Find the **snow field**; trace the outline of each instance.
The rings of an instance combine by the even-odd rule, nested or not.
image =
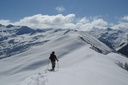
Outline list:
[[[101,54],[91,49],[91,47],[92,43],[95,47],[98,47],[105,53],[112,51],[106,46],[96,39],[95,39],[87,34],[82,34],[85,36],[82,36],[85,40],[89,40],[89,42],[83,41],[83,40],[79,38],[81,35],[78,33],[73,32],[73,33],[65,35],[61,35],[66,32],[59,32],[61,33],[54,34],[54,33],[44,38],[40,38],[43,40],[44,39],[49,39],[50,41],[42,45],[32,47],[28,50],[22,53],[0,60],[0,85],[128,85],[127,78],[128,80],[128,72],[124,69],[121,68],[118,64],[119,62],[123,63],[127,62],[128,64],[128,59],[120,55],[114,53],[110,53],[106,55]],[[49,56],[52,51],[56,51],[55,52],[59,60],[59,71],[51,72],[47,71],[47,69],[49,62]]]

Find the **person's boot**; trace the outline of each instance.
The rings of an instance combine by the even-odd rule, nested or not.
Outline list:
[[[54,71],[55,66],[52,66],[51,72],[52,71]]]

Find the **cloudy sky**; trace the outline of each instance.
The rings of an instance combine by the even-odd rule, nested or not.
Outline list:
[[[18,25],[26,25],[30,27],[37,28],[62,28],[67,29],[65,28],[84,30],[90,30],[93,28],[106,29],[104,28],[110,27],[114,29],[127,29],[128,27],[128,0],[0,0],[0,24],[4,24],[5,25],[9,24]]]

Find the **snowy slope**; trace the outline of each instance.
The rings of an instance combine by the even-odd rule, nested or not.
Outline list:
[[[107,46],[103,43],[98,41],[97,39],[86,32],[80,32],[81,36],[82,34],[82,39],[86,42],[91,45],[93,49],[97,50],[99,52],[104,54],[108,54],[108,53],[113,51]]]
[[[35,41],[48,41],[44,43],[36,46],[32,46],[31,48],[26,51],[19,54],[14,55],[10,57],[6,58],[0,60],[0,85],[128,85],[127,78],[128,80],[128,72],[124,69],[122,69],[119,65],[119,63],[128,63],[128,59],[120,55],[113,53],[109,53],[113,51],[112,50],[98,40],[93,37],[87,33],[86,32],[82,32],[65,30],[52,30],[48,31],[43,33],[45,34],[41,33],[44,37],[41,37]],[[54,72],[50,72],[46,70],[49,66],[49,58],[51,51],[55,51],[57,56],[59,60],[57,63],[56,71]],[[24,34],[26,40],[25,41],[33,39],[29,35],[29,34],[25,35]],[[101,53],[97,52],[99,49]],[[35,35],[39,35],[41,34],[37,34]],[[100,54],[103,53],[105,54]],[[103,55],[106,54],[108,55]]]
[[[40,36],[40,31],[38,30],[34,30],[28,27],[24,26],[21,27],[17,26],[11,26],[10,28],[10,24],[9,26],[4,26],[0,27],[0,59],[8,57],[12,55],[14,55],[22,52],[26,50],[33,45],[36,45],[44,42],[39,42],[35,40],[37,40],[41,37],[43,36],[41,34]]]
[[[88,48],[91,46],[87,45],[80,48],[64,56],[62,57],[64,58],[59,58],[59,71],[55,72],[50,72],[46,71],[47,67],[47,62],[43,62],[43,58],[42,61],[42,66],[40,60],[36,59],[35,61],[38,61],[38,66],[37,63],[32,63],[32,61],[28,61],[30,62],[34,65],[29,65],[29,67],[24,66],[18,67],[23,69],[22,70],[21,72],[12,73],[16,68],[8,71],[11,74],[7,74],[2,77],[0,81],[1,85],[79,85],[86,85],[84,84],[91,85],[127,85],[128,72],[121,68],[116,64],[119,62],[128,62],[124,57],[112,53],[108,55],[104,55],[97,53],[91,49]],[[26,65],[28,65],[24,63],[26,62],[23,63]],[[7,81],[9,82],[6,82]]]
[[[51,41],[52,37],[57,38],[61,36],[73,33],[79,31],[64,29],[66,30],[58,29],[45,29],[41,30],[37,29],[36,30],[28,27],[26,26],[21,26],[23,27],[18,26],[8,25],[9,26],[0,25],[0,59],[7,58],[5,57],[10,57],[12,55],[18,54],[23,52],[29,49],[33,46],[35,46],[47,43],[47,42]],[[101,44],[101,42],[96,43],[90,43],[95,41],[92,40],[94,39],[89,39],[89,37],[93,38],[92,36],[96,37],[98,39],[108,46],[114,50],[118,51],[120,49],[125,46],[126,46],[127,42],[127,38],[128,30],[114,30],[110,28],[106,29],[100,29],[89,31],[88,33],[86,32],[79,32],[79,37],[86,42],[92,45],[92,49],[94,49],[99,52],[106,54],[112,51],[108,51],[109,48],[104,45],[99,45],[97,44],[99,43]],[[90,34],[88,38],[84,39],[84,36],[87,37],[89,33]],[[95,37],[94,40],[96,40]],[[106,49],[107,47],[107,51]]]
[[[90,35],[89,36],[87,32],[81,32],[73,30],[63,29],[64,30],[60,29],[50,29],[38,30],[40,29],[35,30],[26,26],[18,27],[20,26],[7,25],[9,26],[1,26],[0,29],[0,59],[1,59],[12,56],[13,55],[21,53],[26,51],[27,50],[28,50],[33,46],[41,45],[51,41],[51,40],[59,38],[59,37],[68,36],[68,34],[71,34],[76,33],[77,35],[78,36],[87,43],[92,45],[92,48],[100,52],[102,49],[103,53],[102,51],[101,53],[102,53],[106,54],[110,52],[111,52],[109,48]],[[99,45],[92,42],[97,41],[95,42],[99,43],[103,45]],[[105,50],[106,49],[107,47],[107,50]],[[103,48],[104,50],[103,52]],[[93,39],[90,39],[91,38]]]
[[[108,46],[116,50],[117,51],[123,47],[127,44],[127,41],[128,29],[124,29],[118,30],[119,29],[115,30],[111,29],[112,28],[109,28],[105,29],[99,29],[92,31],[91,31],[88,33],[92,35],[104,43]]]

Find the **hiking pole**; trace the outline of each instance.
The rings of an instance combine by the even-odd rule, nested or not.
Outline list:
[[[59,70],[59,61],[57,61],[57,62],[58,72]]]

